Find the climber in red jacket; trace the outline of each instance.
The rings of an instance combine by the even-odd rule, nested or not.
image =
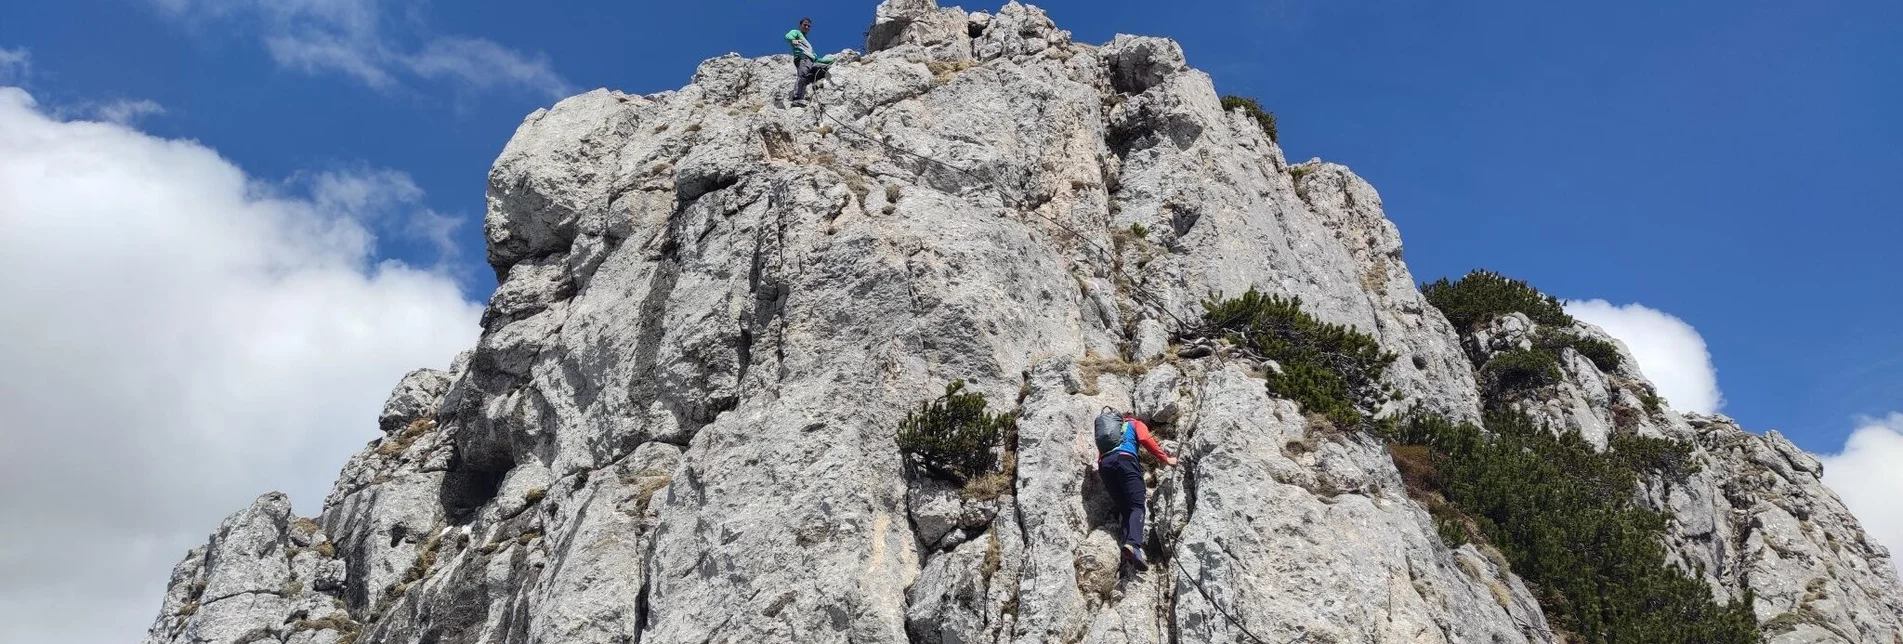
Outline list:
[[[1106,491],[1111,498],[1122,529],[1122,555],[1139,571],[1148,570],[1148,565],[1142,550],[1147,493],[1138,452],[1139,445],[1167,465],[1174,466],[1179,460],[1163,450],[1153,437],[1144,422],[1132,415],[1118,415],[1107,409],[1097,418],[1095,434],[1099,455],[1097,470]]]

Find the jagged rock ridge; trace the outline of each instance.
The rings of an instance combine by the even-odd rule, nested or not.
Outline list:
[[[1537,600],[1494,551],[1445,547],[1376,439],[1331,428],[1267,393],[1253,365],[1221,354],[1184,358],[1175,335],[1208,295],[1258,289],[1299,297],[1312,315],[1368,332],[1400,357],[1385,376],[1408,405],[1475,419],[1482,403],[1468,355],[1514,344],[1513,328],[1461,337],[1417,290],[1376,192],[1344,167],[1314,161],[1292,166],[1250,118],[1222,110],[1212,83],[1171,40],[1122,36],[1101,47],[1076,43],[1040,10],[1012,2],[993,15],[898,0],[879,5],[863,59],[846,55],[809,109],[782,107],[792,65],[786,57],[709,59],[682,90],[641,97],[597,89],[528,116],[491,171],[486,232],[498,281],[479,344],[447,370],[406,376],[378,421],[386,433],[348,463],[315,524],[292,517],[281,495],[264,496],[180,564],[148,642],[444,643],[455,642],[1555,642]],[[1819,482],[1817,465],[1777,436],[1755,437],[1720,419],[1660,413],[1622,430],[1611,418],[1645,384],[1640,373],[1605,374],[1572,355],[1563,391],[1534,412],[1585,432],[1635,431],[1695,439],[1708,466],[1697,480],[1651,484],[1646,498],[1674,516],[1670,545],[1679,561],[1701,564],[1717,594],[1753,591],[1772,642],[1901,642],[1898,584],[1882,551]],[[1005,494],[985,499],[907,476],[893,439],[900,418],[955,378],[1019,414],[1015,477]],[[1155,472],[1149,533],[1159,566],[1143,576],[1118,576],[1106,498],[1091,475],[1086,421],[1101,405],[1132,408],[1165,426],[1186,467]]]

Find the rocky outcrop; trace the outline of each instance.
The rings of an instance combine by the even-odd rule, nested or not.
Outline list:
[[[350,626],[320,640],[366,643],[479,642],[1554,642],[1534,597],[1494,551],[1446,547],[1375,438],[1338,429],[1267,393],[1255,364],[1185,341],[1207,297],[1255,289],[1300,298],[1311,315],[1369,333],[1399,357],[1385,377],[1401,394],[1388,411],[1418,405],[1460,418],[1478,418],[1481,403],[1463,339],[1417,291],[1375,190],[1343,167],[1316,161],[1293,166],[1249,116],[1223,110],[1212,83],[1171,40],[1122,36],[1101,47],[1076,43],[1040,10],[1011,2],[992,15],[895,0],[880,5],[863,58],[845,58],[806,109],[780,106],[791,68],[785,57],[710,59],[683,89],[643,97],[597,89],[525,118],[489,175],[488,257],[499,278],[478,345],[448,370],[407,376],[379,420],[385,433],[346,465],[316,524],[334,549],[325,588],[238,593],[230,610],[185,612],[194,584],[232,566],[278,566],[270,548],[247,550],[251,563],[196,553],[182,565],[149,643],[287,640],[296,607],[326,600]],[[956,378],[1019,421],[1005,457],[1015,474],[994,490],[965,491],[909,475],[893,438],[903,415]],[[1107,499],[1096,481],[1086,422],[1102,405],[1138,410],[1186,457],[1183,468],[1153,470],[1148,550],[1159,565],[1143,575],[1119,573]],[[1832,627],[1845,627],[1874,604],[1808,603]],[[1679,548],[1685,561],[1738,562],[1732,552]],[[1585,393],[1553,413],[1599,413]],[[1857,544],[1853,523],[1815,525]],[[266,520],[256,539],[297,540]],[[1863,558],[1864,582],[1880,584],[1876,558]],[[1738,586],[1714,564],[1714,588]],[[218,535],[206,553],[232,551]],[[1898,596],[1870,585],[1864,597]]]
[[[251,506],[226,519],[205,547],[193,550],[175,569],[160,614],[146,641],[177,642],[242,642],[271,641],[301,644],[329,644],[354,638],[362,626],[347,610],[342,598],[345,565],[338,557],[338,549],[314,522],[293,516],[288,498],[274,492],[258,498]]]
[[[1821,483],[1822,464],[1774,431],[1759,435],[1744,431],[1724,417],[1687,415],[1684,419],[1702,452],[1704,470],[1682,486],[1658,480],[1647,490],[1656,506],[1672,513],[1676,524],[1672,544],[1684,560],[1700,566],[1721,588],[1735,596],[1749,590],[1755,598],[1754,607],[1772,644],[1807,642],[1903,642],[1903,594],[1886,548],[1868,538],[1842,502]]]
[[[1777,433],[1751,434],[1726,417],[1678,413],[1658,401],[1654,387],[1632,366],[1638,363],[1620,343],[1591,325],[1579,324],[1562,332],[1611,342],[1621,350],[1621,367],[1605,372],[1570,347],[1559,351],[1561,381],[1539,391],[1494,402],[1525,412],[1556,431],[1575,431],[1603,450],[1613,436],[1626,433],[1677,440],[1691,447],[1692,471],[1677,476],[1658,475],[1645,482],[1641,501],[1668,517],[1667,546],[1676,562],[1707,582],[1721,601],[1749,598],[1770,644],[1869,642],[1887,644],[1903,643],[1903,591],[1886,548],[1869,540],[1843,503],[1822,482],[1822,464]],[[1467,335],[1466,345],[1479,364],[1501,351],[1531,348],[1539,326],[1515,312]]]

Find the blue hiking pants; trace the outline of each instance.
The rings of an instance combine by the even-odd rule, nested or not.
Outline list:
[[[1098,472],[1107,493],[1111,499],[1122,530],[1122,542],[1141,548],[1143,541],[1143,532],[1147,500],[1142,467],[1137,457],[1126,452],[1115,451],[1099,460]]]

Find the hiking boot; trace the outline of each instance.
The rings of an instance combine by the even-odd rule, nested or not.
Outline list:
[[[1124,559],[1135,569],[1140,572],[1147,571],[1149,567],[1142,551],[1137,545],[1125,543],[1121,548]]]

